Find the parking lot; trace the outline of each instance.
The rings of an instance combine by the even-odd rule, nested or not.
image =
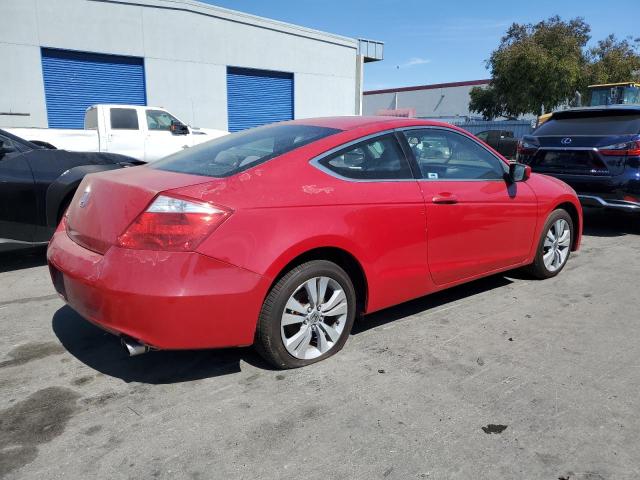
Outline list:
[[[640,333],[638,326],[638,270],[640,266],[640,223],[633,217],[590,214],[581,251],[573,255],[563,273],[549,281],[532,281],[519,272],[495,276],[371,315],[358,321],[344,350],[327,361],[299,370],[273,371],[251,349],[187,352],[158,352],[127,359],[117,339],[84,322],[57,297],[50,282],[42,250],[0,256],[0,478],[194,478],[364,478],[441,478],[622,479],[639,477]]]

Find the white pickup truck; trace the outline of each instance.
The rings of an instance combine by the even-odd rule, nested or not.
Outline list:
[[[227,131],[191,127],[186,125],[164,109],[155,107],[124,105],[107,105],[101,104],[90,107],[85,111],[84,130],[36,128],[9,128],[5,130],[39,145],[72,151],[89,151],[118,153],[148,162],[157,160],[177,151],[226,135]]]

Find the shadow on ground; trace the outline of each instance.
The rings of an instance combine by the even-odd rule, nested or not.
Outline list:
[[[106,375],[122,379],[126,382],[136,382],[152,384],[165,384],[191,381],[236,373],[240,371],[240,364],[242,360],[259,368],[270,369],[269,365],[265,362],[250,348],[225,349],[219,350],[163,351],[154,351],[135,357],[128,357],[116,336],[103,331],[85,320],[66,305],[56,312],[52,321],[53,331],[65,348],[77,359],[91,368]]]
[[[0,273],[42,266],[47,265],[46,254],[46,247],[34,247],[23,249],[0,252]]]
[[[397,320],[429,310],[445,306],[450,303],[511,284],[513,281],[503,275],[496,275],[475,281],[429,295],[371,314],[357,320],[352,330],[352,334],[356,335],[376,327],[393,322]],[[510,278],[531,278],[519,271],[507,272]]]
[[[609,237],[615,237],[627,235],[640,235],[640,215],[636,214],[628,214],[612,211],[588,209],[584,209],[584,235],[588,236]]]
[[[67,351],[84,364],[103,374],[121,379],[126,382],[135,382],[153,384],[163,384],[176,383],[232,374],[240,371],[240,362],[244,361],[258,368],[272,369],[252,348],[243,348],[215,350],[167,351],[154,351],[137,357],[128,357],[116,336],[105,332],[82,318],[66,305],[56,312],[52,321],[53,331]],[[352,334],[356,335],[373,328],[431,309],[437,308],[452,302],[510,284],[513,281],[500,275],[480,280],[399,305],[367,316],[358,320],[353,327]]]

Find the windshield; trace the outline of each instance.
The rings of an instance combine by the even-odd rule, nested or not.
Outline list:
[[[625,87],[623,95],[623,99],[622,104],[640,104],[640,87],[635,87],[629,86],[631,87]]]
[[[300,147],[340,131],[336,129],[305,125],[270,125],[231,134],[179,152],[153,163],[150,167],[174,172],[216,177],[223,177],[230,176]]]
[[[636,86],[630,86],[620,87],[604,88],[595,89],[591,91],[591,106],[599,106],[619,104],[640,104],[640,88]]]
[[[608,89],[594,89],[591,93],[591,99],[590,106],[600,106],[612,104],[616,102],[610,99],[611,94],[611,90],[607,88]]]

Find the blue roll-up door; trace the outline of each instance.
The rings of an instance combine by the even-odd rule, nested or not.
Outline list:
[[[146,105],[144,70],[144,62],[142,58],[43,48],[41,54],[49,128],[83,128],[85,110],[90,106],[96,104],[119,104]]]
[[[240,68],[227,67],[228,131],[233,132],[274,122],[289,120],[293,119],[294,112],[293,89],[293,75],[289,73]]]

